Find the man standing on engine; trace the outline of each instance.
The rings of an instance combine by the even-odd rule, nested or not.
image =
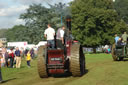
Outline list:
[[[123,42],[126,46],[127,43],[127,40],[128,36],[126,32],[125,31],[123,35],[122,36]]]
[[[120,37],[116,34],[115,35],[115,43],[117,44],[118,41]]]
[[[47,40],[48,45],[52,48],[55,48],[55,40],[54,42],[55,31],[51,26],[49,23],[47,26],[48,28],[45,30],[44,35],[44,36]]]
[[[63,49],[64,49],[64,36],[65,30],[65,26],[63,25],[62,27],[58,29],[57,34],[57,48],[60,49],[58,48]]]

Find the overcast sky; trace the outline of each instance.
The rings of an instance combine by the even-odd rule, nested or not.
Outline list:
[[[0,0],[0,28],[10,28],[14,26],[15,25],[24,24],[24,21],[20,19],[19,20],[19,16],[20,14],[25,12],[25,11],[29,6],[29,5],[34,3],[39,4],[41,3],[42,4],[45,6],[47,6],[46,2],[51,4],[60,3],[58,2],[67,3],[73,0]]]

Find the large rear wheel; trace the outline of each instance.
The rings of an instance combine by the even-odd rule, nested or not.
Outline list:
[[[118,58],[115,54],[115,49],[116,45],[114,43],[112,46],[112,56],[114,61],[117,61],[118,59]]]
[[[46,66],[45,62],[47,61],[45,60],[46,54],[46,48],[48,47],[44,46],[40,46],[38,50],[38,54],[37,52],[38,56],[38,60],[37,65],[38,69],[38,73],[41,78],[45,78],[48,77],[47,69]]]
[[[70,63],[70,70],[73,76],[82,76],[85,72],[85,57],[83,51],[82,46],[78,45],[80,44],[75,44],[73,45],[72,46],[71,50]]]

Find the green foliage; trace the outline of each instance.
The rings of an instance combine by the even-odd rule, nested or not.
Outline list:
[[[121,19],[122,18],[127,24],[128,22],[128,0],[115,0],[115,5],[114,3],[115,8],[118,13]]]
[[[53,10],[56,15],[56,16],[53,18],[53,21],[56,22],[56,27],[60,27],[61,26],[61,15],[62,15],[62,20],[64,25],[65,24],[65,18],[66,18],[66,16],[71,15],[71,10],[69,6],[66,6],[65,2],[64,4],[60,2],[61,3],[55,4],[55,5],[51,5],[49,4],[50,8],[51,8],[51,10]],[[56,18],[54,19],[54,18]],[[55,19],[57,19],[55,20]]]
[[[5,38],[6,36],[5,35],[7,31],[7,29],[0,29],[0,38]]]
[[[26,41],[25,37],[26,39],[25,33],[26,27],[22,25],[17,25],[12,28],[7,30],[6,35],[5,35],[7,39],[9,42],[20,41]]]
[[[44,40],[44,31],[47,27],[47,25],[49,22],[56,31],[58,27],[58,24],[60,24],[60,13],[61,12],[63,12],[63,11],[66,6],[64,6],[62,4],[58,4],[57,4],[54,6],[50,5],[51,7],[52,8],[47,8],[43,6],[40,4],[36,5],[38,4],[33,4],[32,6],[31,4],[29,8],[28,8],[26,13],[22,14],[21,14],[20,18],[25,20],[26,22],[25,26],[27,27],[27,28],[25,32],[26,32],[26,37],[27,35],[26,39],[29,43],[33,43],[37,44],[39,41]],[[63,8],[59,8],[60,6],[60,5],[62,5],[62,7]],[[60,11],[59,13],[58,11],[59,11]]]
[[[51,4],[51,8],[47,8],[43,6],[40,4],[32,4],[34,5],[30,5],[28,9],[25,11],[27,12],[20,15],[20,19],[26,20],[25,21],[25,26],[21,25],[17,25],[12,28],[7,30],[6,35],[7,40],[10,41],[28,41],[28,43],[32,43],[37,44],[39,41],[44,40],[45,40],[44,37],[44,31],[47,27],[47,25],[49,22],[56,31],[58,27],[58,26],[60,23],[60,13],[57,11],[60,10],[60,9],[61,8],[57,7],[61,5],[59,4],[54,5],[56,6],[52,5]],[[67,16],[65,15],[70,13],[66,12],[68,13],[63,12],[68,10],[65,4],[60,11],[64,13],[64,16]],[[3,32],[3,31],[4,30],[0,31]],[[1,34],[0,36],[1,38]]]
[[[91,46],[95,47],[102,44],[103,45],[108,44],[112,44],[114,41],[114,34],[117,33],[122,33],[127,27],[125,23],[119,19],[118,18],[118,14],[112,9],[113,5],[111,0],[76,0],[74,2],[73,1],[71,6],[72,12],[72,30],[73,34],[77,40],[79,40],[81,43],[82,44],[87,46]]]
[[[25,26],[27,27],[26,32],[26,36],[27,36],[26,40],[30,43],[35,43],[36,45],[39,41],[44,40],[43,34],[44,36],[44,31],[47,27],[47,24],[50,23],[51,23],[54,28],[56,26],[53,24],[56,24],[52,22],[53,17],[56,16],[51,9],[43,7],[40,3],[39,5],[33,4],[32,6],[31,4],[29,8],[28,8],[26,13],[22,14],[21,14],[20,18],[25,20],[26,21],[26,25]]]

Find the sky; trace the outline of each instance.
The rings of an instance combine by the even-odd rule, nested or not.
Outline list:
[[[25,22],[21,19],[19,19],[20,14],[25,13],[27,8],[29,8],[29,5],[34,4],[32,3],[36,4],[40,4],[40,3],[45,6],[47,7],[48,6],[47,3],[52,4],[58,3],[60,2],[64,3],[68,3],[73,0],[0,0],[0,29],[3,28],[11,28],[15,25],[24,24]]]

